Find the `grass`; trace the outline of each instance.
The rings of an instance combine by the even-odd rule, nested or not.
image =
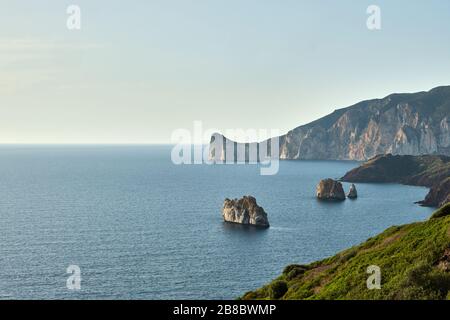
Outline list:
[[[241,299],[302,299],[433,299],[450,299],[450,271],[440,267],[445,251],[450,249],[450,204],[447,205],[435,212],[430,220],[423,222],[393,227],[359,245],[344,251],[332,257],[307,265],[293,265],[286,267],[281,276],[262,288],[246,293]],[[370,265],[375,265],[381,268],[381,290],[368,290],[366,283],[368,278],[367,269]],[[288,290],[282,295],[273,292],[279,293],[284,291],[284,284]]]

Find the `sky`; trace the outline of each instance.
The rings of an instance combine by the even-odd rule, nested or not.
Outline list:
[[[136,0],[132,1],[52,0],[0,0],[0,143],[48,143],[137,144],[170,143],[172,132],[181,128],[192,130],[194,121],[201,121],[204,129],[277,129],[282,133],[342,108],[366,99],[381,98],[391,93],[424,91],[440,85],[450,85],[450,0],[411,1],[353,0],[330,1],[270,0]],[[369,30],[365,24],[369,16],[366,11],[369,5],[377,5],[381,10],[381,30]],[[66,23],[69,16],[66,11],[69,5],[78,5],[81,10],[81,30],[68,30]]]

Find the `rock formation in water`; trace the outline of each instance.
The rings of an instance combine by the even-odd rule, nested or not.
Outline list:
[[[357,194],[356,186],[353,184],[351,184],[351,186],[347,195],[348,198],[351,199],[356,199],[358,195]]]
[[[390,154],[375,157],[360,166],[346,173],[342,180],[348,182],[364,182],[368,183],[375,182],[390,182],[429,187],[430,191],[424,200],[418,203],[425,206],[440,207],[449,202],[450,202],[450,157],[444,156],[422,155],[424,156],[394,156]]]
[[[229,200],[231,199],[225,199],[222,214],[225,222],[228,222],[246,225],[251,225],[255,226],[269,228],[269,222],[266,213],[262,207],[258,206],[255,198],[251,196],[245,196],[240,199]]]
[[[325,179],[320,181],[316,189],[316,194],[318,199],[323,200],[329,200],[342,201],[346,199],[346,196],[341,183],[332,179]]]
[[[337,110],[327,116],[308,124],[298,127],[284,135],[280,137],[280,159],[305,159],[316,160],[321,159],[344,160],[366,160],[380,154],[418,155],[427,154],[437,154],[450,155],[450,86],[436,88],[428,92],[423,92],[408,94],[393,94],[381,99],[364,101],[347,108]],[[225,138],[218,133],[211,139]],[[225,154],[224,150],[219,150],[220,154]]]

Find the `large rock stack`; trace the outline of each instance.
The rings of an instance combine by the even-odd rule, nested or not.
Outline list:
[[[222,214],[225,222],[228,222],[246,225],[251,225],[255,226],[269,228],[269,222],[266,213],[262,207],[258,206],[255,198],[251,196],[245,196],[240,199],[229,200],[231,199],[225,199]]]

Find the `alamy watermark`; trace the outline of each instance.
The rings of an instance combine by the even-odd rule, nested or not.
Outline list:
[[[377,30],[381,30],[381,9],[379,6],[375,5],[370,5],[367,9],[366,11],[369,16],[366,22],[366,25],[368,29],[372,31]]]
[[[66,12],[69,16],[67,18],[66,25],[68,30],[81,30],[81,9],[79,5],[72,4],[67,7]],[[369,30],[381,30],[381,8],[377,5],[371,5],[367,7],[366,12],[369,16],[366,21],[366,25]]]
[[[218,130],[212,129],[203,130],[202,121],[195,121],[193,131],[185,129],[178,129],[173,132],[171,140],[175,145],[172,150],[171,155],[172,162],[177,165],[208,164],[236,164],[240,165],[257,164],[260,166],[260,171],[261,175],[274,175],[278,173],[279,167],[279,153],[280,147],[279,140],[280,130],[276,129],[246,129],[230,129],[226,130],[224,135],[218,134]],[[235,142],[242,139],[245,142]],[[205,141],[211,141],[205,146]]]
[[[67,268],[66,273],[70,274],[66,282],[66,286],[68,290],[81,290],[81,270],[79,266],[77,265],[71,265]]]
[[[69,16],[67,18],[66,25],[68,30],[80,30],[81,28],[81,8],[77,5],[71,5],[67,7],[66,12]]]
[[[380,290],[381,288],[381,270],[380,266],[372,265],[367,268],[367,274],[370,274],[366,282],[367,288],[370,290]]]

